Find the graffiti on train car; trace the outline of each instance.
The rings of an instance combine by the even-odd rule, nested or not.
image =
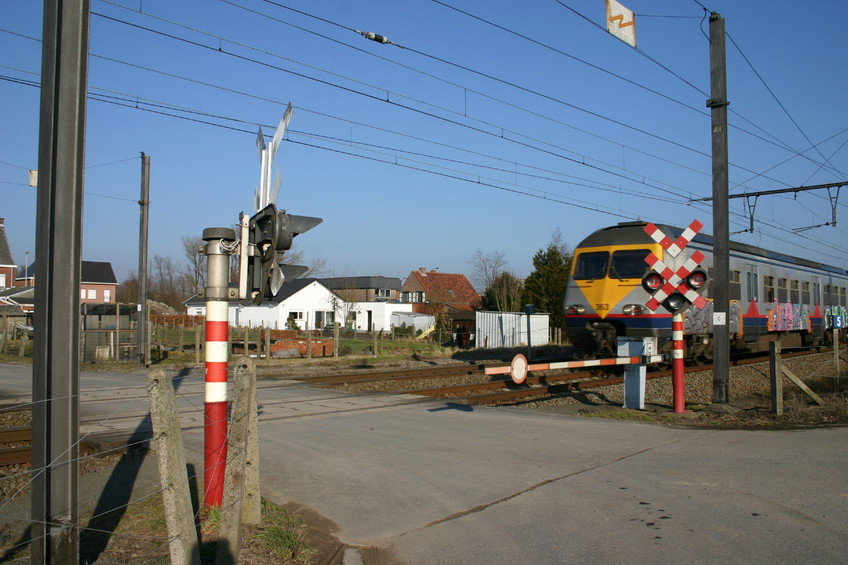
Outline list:
[[[768,331],[812,331],[812,325],[807,304],[793,304],[789,302],[781,303],[775,300],[768,311],[767,318],[767,325]]]

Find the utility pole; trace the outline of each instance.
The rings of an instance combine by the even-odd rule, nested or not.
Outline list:
[[[36,260],[39,282],[35,290],[35,335],[32,384],[33,416],[31,527],[31,563],[52,565],[79,563],[79,333],[83,182],[90,5],[88,0],[44,1],[38,168],[39,172],[37,204]]]
[[[148,358],[150,350],[147,331],[148,323],[147,288],[148,244],[149,181],[150,163],[150,156],[142,152],[141,157],[142,161],[141,180],[141,194],[139,202],[140,208],[139,260],[138,275],[138,294],[139,312],[137,341],[138,347],[138,360],[139,366],[149,366]]]
[[[727,403],[729,399],[729,329],[728,324],[729,292],[729,235],[727,106],[725,28],[725,21],[716,11],[710,14],[710,98],[706,104],[711,110],[713,219],[714,252],[713,259],[713,283],[712,287],[713,309],[713,403]]]

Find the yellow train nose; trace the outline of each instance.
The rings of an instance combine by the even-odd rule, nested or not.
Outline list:
[[[609,314],[618,303],[641,282],[637,280],[626,279],[622,280],[618,279],[603,278],[592,281],[578,281],[577,284],[586,299],[588,307],[594,309],[598,316],[603,319]]]

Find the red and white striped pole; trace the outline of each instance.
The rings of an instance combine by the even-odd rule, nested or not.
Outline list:
[[[228,336],[228,301],[231,294],[229,288],[229,255],[224,247],[235,241],[235,231],[229,228],[206,228],[203,233],[203,240],[207,242],[205,252],[207,256],[207,286],[205,290],[206,314],[204,426],[204,499],[206,508],[220,507],[222,502],[227,452],[228,403],[227,394]]]
[[[673,346],[672,369],[673,403],[673,413],[683,413],[685,410],[685,394],[684,377],[685,373],[684,364],[684,322],[683,313],[675,312],[672,318],[672,336]]]

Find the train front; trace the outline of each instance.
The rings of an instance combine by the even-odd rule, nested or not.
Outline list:
[[[642,279],[648,269],[645,259],[651,251],[662,257],[662,248],[644,232],[645,222],[629,222],[596,231],[580,243],[575,250],[571,275],[565,292],[564,307],[567,334],[578,352],[588,355],[608,356],[616,354],[616,338],[620,336],[647,337],[670,333],[671,322],[670,315],[665,312],[654,313],[645,305],[650,297],[642,286]]]

